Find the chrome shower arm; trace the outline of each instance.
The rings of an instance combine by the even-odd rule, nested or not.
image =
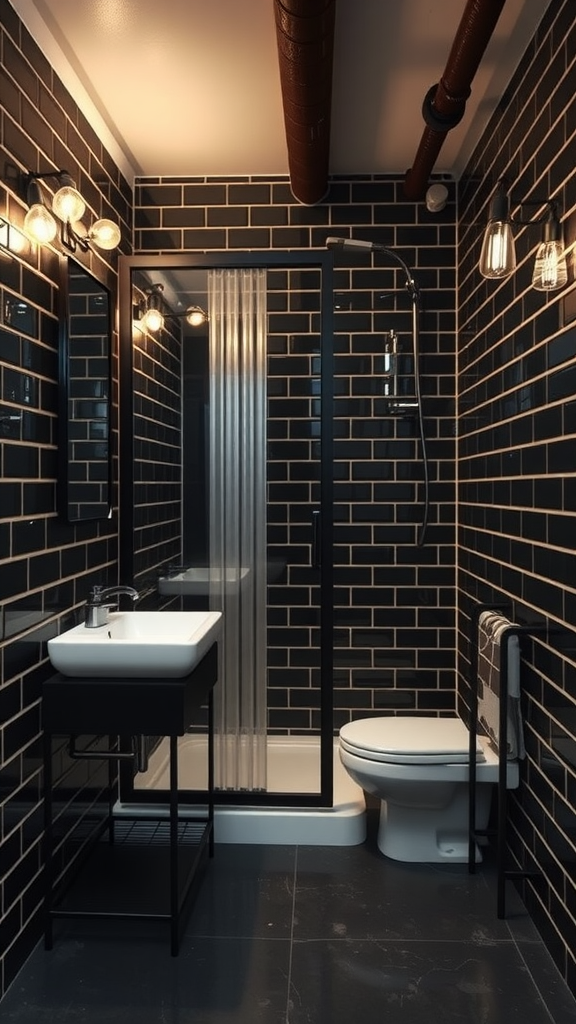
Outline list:
[[[364,240],[348,239],[330,236],[326,240],[326,248],[333,249],[352,250],[357,249],[365,251],[376,251],[384,253],[397,263],[404,272],[406,279],[406,285],[414,303],[419,302],[419,287],[409,266],[399,254],[394,250],[381,244]]]
[[[373,251],[382,252],[397,262],[404,272],[406,279],[406,286],[411,296],[414,303],[419,302],[420,292],[418,284],[415,279],[412,271],[408,265],[400,255],[394,250],[377,243],[370,243]]]

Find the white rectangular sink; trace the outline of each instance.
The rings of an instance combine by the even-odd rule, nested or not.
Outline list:
[[[132,611],[128,612],[111,612],[107,623],[98,627],[86,627],[83,623],[48,641],[48,653],[53,667],[65,675],[87,678],[115,677],[120,678],[180,678],[188,675],[204,656],[220,634],[222,613],[217,611],[165,612]]]
[[[222,570],[218,568],[202,567],[191,567],[182,571],[160,578],[157,584],[160,594],[199,595],[217,594],[223,592],[232,593],[237,592],[251,571],[247,568],[226,568]]]

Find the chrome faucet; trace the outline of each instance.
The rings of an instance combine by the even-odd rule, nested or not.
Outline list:
[[[126,586],[104,587],[95,585],[91,590],[85,608],[85,626],[88,628],[93,628],[105,625],[108,620],[108,613],[110,609],[117,607],[117,603],[108,601],[110,597],[124,594],[130,597],[134,603],[137,601],[140,595],[134,588]]]

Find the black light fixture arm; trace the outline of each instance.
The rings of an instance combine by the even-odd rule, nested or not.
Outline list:
[[[161,300],[163,295],[164,289],[164,285],[161,283],[153,283],[145,289],[145,294],[151,298],[153,297],[159,301]]]
[[[25,177],[25,192],[28,197],[31,183],[48,179],[54,179],[60,188],[67,186],[76,189],[76,182],[68,170],[63,169],[53,171],[49,170],[36,172],[29,172]],[[83,252],[89,251],[91,247],[87,238],[80,235],[69,220],[64,221],[60,219],[60,242],[69,252],[74,253],[79,249]]]
[[[510,219],[511,223],[519,225],[524,225],[559,222],[558,211],[558,203],[553,199],[516,200],[512,196],[510,204],[512,209],[517,208],[521,208],[525,206],[546,207],[545,211],[541,216],[525,219],[511,214]]]
[[[75,188],[76,185],[69,171],[65,169],[60,169],[56,170],[44,170],[37,172],[28,172],[23,176],[25,184],[33,180],[45,180],[49,178],[57,180],[59,185],[69,185]]]
[[[537,197],[533,199],[518,198],[508,193],[508,182],[504,177],[497,181],[490,205],[489,221],[507,221],[514,224],[521,225],[539,224],[559,220],[559,205],[558,201],[549,197]],[[546,208],[541,216],[525,219],[520,216],[515,216],[510,211],[528,206]]]
[[[538,291],[549,292],[558,290],[566,286],[568,274],[563,238],[563,231],[559,216],[559,201],[550,197],[521,198],[510,195],[507,181],[499,178],[490,202],[489,215],[483,238],[479,262],[479,271],[483,278],[504,280],[516,271],[516,260],[513,227],[541,225],[541,239],[536,254],[531,286]],[[530,207],[537,208],[534,216],[529,217],[523,216],[523,210]]]
[[[164,297],[164,285],[158,282],[151,284],[145,288],[143,294],[146,297],[135,304],[135,319],[144,320],[146,326],[146,314],[154,312],[160,314],[156,326],[146,328],[154,331],[160,329],[166,318],[186,319],[192,327],[198,327],[209,322],[210,318],[208,312],[202,307],[198,305],[191,305],[182,311],[174,311],[165,304]]]
[[[107,218],[100,218],[93,222],[89,230],[81,223],[86,209],[86,202],[78,190],[74,179],[68,170],[67,169],[30,171],[20,176],[20,185],[22,197],[29,207],[25,220],[25,226],[34,240],[41,243],[53,241],[59,229],[60,243],[73,254],[79,249],[84,252],[91,250],[93,243],[98,249],[111,250],[119,244],[121,236],[119,226]],[[52,180],[58,184],[52,198],[52,211],[46,206],[39,182]]]
[[[79,249],[83,252],[90,251],[91,247],[87,238],[78,234],[73,227],[70,221],[61,222],[60,237],[61,244],[73,254]]]

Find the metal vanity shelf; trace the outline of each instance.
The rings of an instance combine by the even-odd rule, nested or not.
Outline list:
[[[56,918],[114,918],[169,921],[172,956],[178,955],[182,912],[189,896],[197,889],[201,871],[214,851],[213,746],[213,688],[217,679],[217,647],[215,643],[187,677],[170,679],[72,678],[57,674],[49,678],[43,685],[45,828],[45,949],[53,947],[53,923]],[[82,859],[81,866],[65,887],[56,884],[54,866],[54,800],[52,770],[52,738],[55,734],[73,737],[94,735],[118,737],[138,735],[168,736],[170,743],[169,817],[142,814],[131,818],[113,818],[111,798],[108,812]],[[208,707],[208,783],[205,816],[192,819],[179,815],[177,741],[194,722],[201,707]],[[114,761],[122,757],[118,747],[110,752],[95,750],[75,752],[73,756]],[[161,882],[155,894],[150,879]],[[143,893],[131,887],[141,881]]]

